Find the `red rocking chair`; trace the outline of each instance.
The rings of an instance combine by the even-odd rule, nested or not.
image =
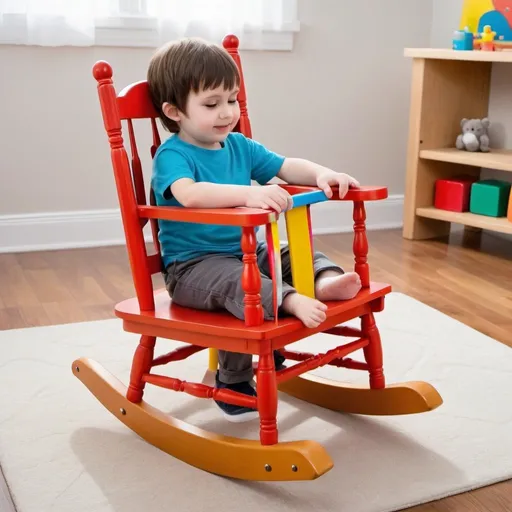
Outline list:
[[[365,227],[365,201],[380,200],[387,198],[387,189],[382,187],[364,187],[350,190],[344,199],[353,203],[355,271],[360,275],[363,288],[353,300],[328,302],[327,319],[316,329],[308,329],[296,318],[282,318],[272,322],[264,321],[259,293],[261,283],[255,255],[256,241],[255,226],[275,226],[277,215],[272,211],[244,208],[203,210],[155,206],[152,192],[147,201],[141,166],[132,123],[133,119],[149,119],[153,132],[152,157],[160,143],[156,122],[157,114],[152,105],[145,80],[132,84],[116,95],[112,79],[112,67],[102,60],[94,65],[93,74],[98,83],[98,91],[104,123],[111,149],[112,162],[136,296],[116,305],[115,313],[123,322],[123,330],[141,336],[134,355],[128,388],[96,362],[84,357],[73,361],[72,371],[109,411],[145,440],[169,454],[203,470],[232,478],[251,480],[311,480],[323,475],[333,467],[333,461],[321,445],[312,441],[279,442],[277,424],[278,390],[332,410],[359,414],[384,415],[420,413],[437,408],[443,401],[431,384],[420,382],[385,385],[382,346],[373,313],[383,311],[385,295],[392,291],[389,285],[369,281],[368,248]],[[200,223],[237,225],[241,227],[244,270],[242,281],[245,297],[245,321],[240,321],[226,312],[208,312],[184,308],[172,303],[165,289],[154,291],[151,276],[163,270],[158,239],[158,219]],[[210,433],[173,418],[143,401],[143,393],[146,383],[205,398],[257,408],[260,418],[260,440],[246,440]],[[215,350],[220,349],[257,355],[257,397],[250,397],[201,383],[193,383],[153,373],[153,367],[182,360],[206,348],[212,353],[211,369],[216,369]],[[324,365],[368,371],[370,387],[358,387],[324,379],[307,373]],[[290,344],[321,332],[344,338],[356,338],[322,354],[299,353],[287,349]],[[236,129],[251,138],[243,76],[239,97],[241,117]],[[183,346],[163,356],[153,357],[157,337],[185,342]],[[242,73],[236,36],[227,36],[223,43]],[[287,359],[298,363],[279,371],[275,370],[273,356],[274,349],[280,349]],[[154,243],[154,254],[148,254],[142,229],[150,221]],[[131,165],[122,139],[121,121],[126,121],[132,156]],[[283,186],[294,196],[317,191],[314,187]],[[356,361],[346,356],[362,348],[365,361]],[[346,321],[361,318],[361,329],[342,326]],[[310,204],[306,204],[309,234],[311,230],[309,212]]]

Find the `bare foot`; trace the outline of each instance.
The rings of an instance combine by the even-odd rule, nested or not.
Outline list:
[[[321,324],[326,318],[326,314],[327,306],[319,301],[297,293],[291,293],[285,297],[282,306],[284,311],[300,319],[307,328],[314,328]]]
[[[320,301],[339,300],[347,300],[355,297],[361,288],[361,283],[359,275],[355,272],[351,272],[343,274],[328,273],[327,270],[324,276],[320,275],[315,285],[316,296]]]

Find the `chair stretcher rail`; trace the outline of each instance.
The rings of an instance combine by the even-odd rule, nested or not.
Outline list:
[[[351,353],[367,346],[369,342],[369,338],[360,338],[360,339],[342,346],[337,347],[322,354],[315,355],[287,369],[279,371],[277,374],[277,382],[280,383],[322,366],[329,364],[332,360],[341,359]]]

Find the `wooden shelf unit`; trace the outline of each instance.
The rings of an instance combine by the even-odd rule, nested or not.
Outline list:
[[[467,213],[450,212],[434,208],[434,186],[437,179],[448,178],[463,174],[479,177],[482,168],[486,168],[512,172],[512,150],[491,149],[489,153],[474,153],[457,150],[454,144],[460,132],[460,121],[464,118],[482,118],[488,115],[492,66],[493,62],[512,62],[512,52],[455,51],[454,49],[406,49],[404,55],[412,58],[412,77],[404,213],[403,237],[408,239],[417,240],[447,235],[452,223],[512,234],[512,223],[505,218],[495,218]]]
[[[512,51],[498,51],[492,52],[475,50],[477,51],[461,51],[449,49],[423,48],[406,48],[404,52],[404,56],[415,58],[446,60],[468,61],[477,62],[499,62],[512,63]]]
[[[429,219],[434,219],[447,222],[453,222],[477,228],[490,230],[508,234],[512,234],[512,222],[508,221],[506,217],[497,218],[474,214],[469,212],[463,212],[463,213],[441,210],[434,207],[425,207],[423,208],[417,208],[416,215]]]
[[[419,157],[423,159],[454,163],[464,165],[512,172],[512,150],[504,150],[494,149],[488,153],[474,152],[476,153],[461,151],[455,148],[442,148],[444,149],[420,150]]]

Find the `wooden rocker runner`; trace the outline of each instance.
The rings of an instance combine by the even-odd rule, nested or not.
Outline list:
[[[125,331],[141,335],[133,359],[129,385],[125,386],[96,362],[83,357],[73,361],[72,371],[109,411],[141,437],[169,454],[205,471],[237,479],[256,480],[312,480],[333,468],[333,461],[321,445],[312,441],[279,442],[276,418],[279,390],[301,399],[333,410],[359,414],[380,415],[410,414],[429,411],[441,405],[443,399],[431,385],[421,382],[386,385],[383,370],[383,353],[374,314],[383,310],[385,296],[392,290],[389,285],[370,281],[367,259],[368,247],[365,226],[365,201],[382,200],[388,196],[385,187],[364,187],[350,190],[343,200],[353,202],[355,270],[361,278],[362,288],[356,297],[346,301],[328,302],[327,319],[316,329],[306,328],[297,318],[279,318],[275,321],[265,321],[259,295],[261,280],[256,261],[256,226],[265,226],[270,252],[275,308],[280,304],[280,263],[276,212],[245,208],[201,210],[155,206],[152,192],[147,203],[140,160],[133,128],[133,119],[149,119],[153,133],[152,157],[160,143],[156,122],[157,114],[152,105],[145,80],[128,86],[116,96],[110,64],[100,61],[94,65],[93,74],[98,83],[98,91],[104,122],[110,145],[113,167],[136,296],[117,305],[115,309]],[[184,308],[172,303],[166,290],[154,290],[151,276],[162,271],[158,231],[158,218],[196,223],[237,225],[241,227],[244,269],[242,283],[245,294],[245,320],[241,321],[226,312],[206,312]],[[173,418],[154,408],[142,399],[146,383],[202,398],[213,399],[258,409],[260,419],[260,440],[245,440],[210,433]],[[216,352],[220,349],[257,355],[257,398],[199,383],[187,382],[153,373],[153,369],[161,365],[182,360],[206,348],[210,350],[210,371],[217,369]],[[294,286],[301,293],[314,296],[310,208],[312,204],[327,200],[323,192],[313,187],[282,185],[293,195],[294,207],[285,213]],[[309,375],[310,371],[325,365],[368,371],[369,387],[358,387]],[[327,333],[344,343],[323,354],[298,353],[287,348],[295,342],[320,332]],[[237,38],[227,35],[223,43],[238,65],[242,80],[239,98],[241,117],[236,129],[251,138],[251,132]],[[154,358],[154,350],[157,337],[185,342],[183,346],[165,355]],[[295,365],[275,371],[273,353],[277,348]],[[142,230],[149,220],[152,230],[155,252],[148,255]],[[126,121],[132,156],[130,164],[122,138],[121,121]],[[353,318],[361,318],[360,329],[342,325]],[[365,361],[357,361],[348,356],[360,349]]]

